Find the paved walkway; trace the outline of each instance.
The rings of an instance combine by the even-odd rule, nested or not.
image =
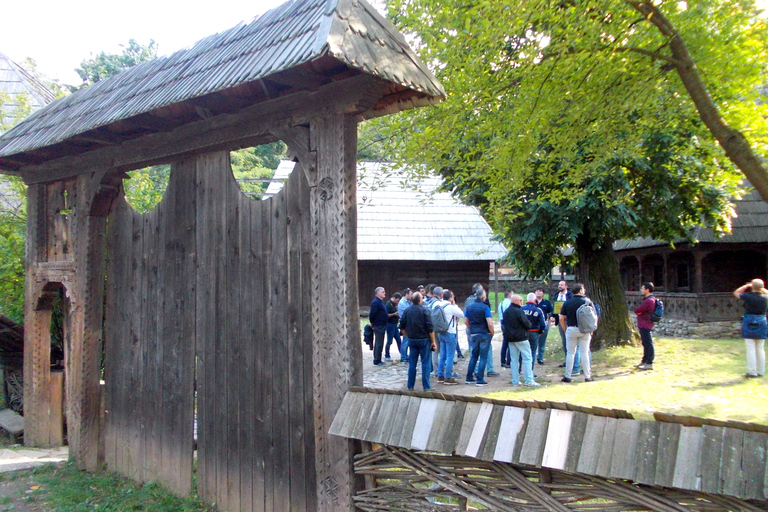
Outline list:
[[[12,471],[23,470],[29,469],[51,463],[59,463],[67,461],[68,457],[68,446],[48,449],[29,448],[16,445],[11,447],[0,450],[0,473]]]

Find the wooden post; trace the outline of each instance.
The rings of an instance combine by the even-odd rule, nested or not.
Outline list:
[[[703,251],[696,251],[693,253],[694,257],[694,280],[692,288],[693,292],[698,294],[703,293],[703,259],[710,253]]]
[[[498,295],[500,290],[499,287],[499,265],[497,261],[493,261],[494,281],[494,290],[496,302],[494,303],[499,304],[499,299]]]
[[[357,128],[355,118],[338,114],[312,120],[310,126],[310,148],[316,154],[316,170],[303,165],[309,176],[312,246],[311,285],[313,361],[314,376],[315,464],[317,471],[317,510],[331,512],[355,510],[352,498],[358,486],[353,469],[353,443],[349,440],[329,435],[329,428],[349,386],[362,385],[362,353],[358,319],[357,270],[356,150]]]

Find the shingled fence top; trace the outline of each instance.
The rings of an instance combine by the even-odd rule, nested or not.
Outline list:
[[[104,158],[91,165],[82,155],[102,152],[108,168],[128,170],[164,159],[123,161],[108,158],[124,142],[158,133],[167,133],[188,125],[295,95],[319,91],[330,84],[359,79],[362,74],[381,82],[371,106],[361,115],[370,118],[439,101],[445,96],[442,86],[416,56],[396,29],[364,0],[294,0],[286,3],[252,20],[201,40],[191,47],[140,65],[49,104],[0,137],[0,171],[23,176],[28,183],[55,179],[59,176],[50,172],[76,166],[75,174],[104,168]]]

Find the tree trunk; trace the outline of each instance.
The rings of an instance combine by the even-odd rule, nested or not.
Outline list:
[[[676,69],[703,122],[724,150],[727,156],[742,172],[754,187],[764,201],[768,202],[768,171],[742,134],[732,128],[723,120],[698,71],[695,62],[690,54],[683,38],[655,5],[646,1],[627,0],[629,4],[646,17],[665,37],[669,38],[669,43]]]
[[[576,251],[578,258],[578,263],[576,279],[585,284],[587,296],[601,308],[601,314],[597,329],[592,338],[592,350],[598,350],[604,347],[631,344],[636,344],[637,336],[630,318],[621,283],[618,264],[614,256],[611,242],[607,242],[599,247],[594,247],[593,242],[587,234],[577,236],[576,245]]]

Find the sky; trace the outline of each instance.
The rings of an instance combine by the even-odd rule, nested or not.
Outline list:
[[[248,20],[280,4],[283,0],[217,0],[202,2],[198,0],[133,0],[129,3],[99,0],[72,0],[66,3],[56,0],[42,0],[29,4],[21,0],[4,1],[0,10],[0,51],[18,63],[30,56],[37,62],[39,72],[64,84],[78,85],[82,82],[74,70],[84,60],[103,51],[110,53],[121,53],[120,44],[125,45],[131,38],[146,46],[152,38],[159,44],[159,55],[168,55],[209,35],[228,29],[241,21]],[[757,4],[768,12],[768,0],[757,0]]]
[[[3,2],[0,8],[0,51],[16,62],[21,62],[29,56],[37,62],[39,71],[50,79],[58,79],[61,83],[77,85],[82,82],[74,70],[84,60],[103,51],[110,53],[121,53],[120,44],[125,45],[131,38],[146,46],[152,38],[158,43],[160,55],[168,55],[207,36],[227,29],[279,5],[283,0],[218,0],[202,2],[198,0],[133,0],[129,3],[99,0],[72,0],[68,2],[41,0],[32,4],[19,0]]]

